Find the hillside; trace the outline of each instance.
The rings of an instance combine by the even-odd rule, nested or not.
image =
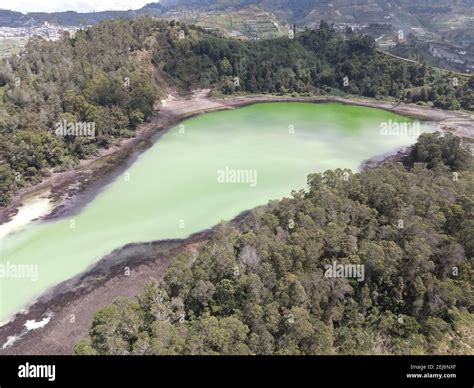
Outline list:
[[[388,2],[384,0],[362,0],[355,2],[351,0],[210,0],[163,0],[159,2],[151,3],[137,10],[78,13],[74,11],[50,13],[36,12],[25,15],[18,12],[0,10],[0,26],[11,26],[23,24],[29,20],[39,23],[46,21],[66,25],[94,24],[104,20],[120,17],[130,18],[142,15],[157,15],[167,12],[186,8],[190,11],[197,10],[223,10],[231,8],[243,8],[252,5],[274,12],[280,17],[289,22],[306,23],[318,23],[322,19],[334,22],[354,22],[358,23],[371,22],[394,22],[415,25],[434,26],[443,21],[456,19],[470,14],[472,10],[472,2],[468,0],[425,0],[414,2],[407,0]]]
[[[337,34],[324,22],[316,29],[297,34],[294,38],[284,37],[266,41],[246,42],[218,37],[197,27],[159,21],[144,17],[132,21],[118,20],[103,22],[87,30],[80,31],[72,38],[67,35],[57,42],[31,38],[22,55],[3,60],[0,66],[0,87],[4,87],[3,100],[6,112],[0,118],[0,165],[2,184],[0,188],[0,205],[6,205],[15,191],[24,186],[38,181],[54,169],[64,169],[125,137],[133,136],[135,129],[154,113],[156,100],[174,88],[186,93],[195,88],[212,88],[215,93],[265,93],[303,95],[354,95],[432,105],[446,109],[474,109],[473,79],[462,78],[453,83],[454,76],[415,64],[409,64],[377,52],[372,38],[354,33]],[[93,136],[79,135],[73,131],[57,136],[55,130],[64,123],[95,126]]]
[[[407,170],[400,164],[390,164],[357,174],[338,170],[308,176],[309,190],[293,192],[292,196],[256,210],[237,226],[222,224],[198,254],[185,253],[175,258],[166,271],[161,283],[150,283],[137,300],[121,298],[96,312],[88,338],[79,342],[75,348],[76,354],[193,355],[267,354],[288,355],[336,354],[473,354],[472,268],[474,227],[472,215],[474,180],[471,154],[460,146],[459,139],[431,134],[421,136],[406,163],[411,167]],[[457,182],[452,179],[454,169],[462,176]],[[352,268],[351,276],[337,268]]]
[[[302,23],[310,21],[317,22],[321,19],[333,21],[344,21],[349,22],[354,21],[361,23],[368,20],[386,22],[385,17],[389,15],[399,21],[406,20],[416,21],[423,24],[428,24],[440,17],[447,18],[451,15],[461,15],[471,10],[472,4],[469,0],[454,1],[450,0],[424,0],[415,2],[407,0],[389,2],[382,0],[362,0],[355,2],[350,0],[223,0],[165,0],[161,2],[163,7],[176,7],[180,6],[199,7],[212,9],[247,6],[253,4],[273,11],[290,21]]]
[[[38,28],[46,22],[52,25],[67,28],[78,28],[82,26],[94,25],[102,21],[120,18],[129,19],[142,16],[152,16],[162,20],[172,20],[199,25],[222,36],[249,40],[271,38],[285,34],[296,24],[298,30],[317,27],[322,19],[334,25],[338,31],[342,32],[348,27],[373,35],[383,49],[388,49],[399,43],[403,43],[407,37],[414,36],[427,44],[434,42],[448,44],[448,57],[455,57],[463,63],[456,65],[466,73],[472,72],[474,68],[474,17],[472,13],[472,3],[468,0],[427,0],[414,3],[410,1],[361,0],[356,2],[347,0],[208,0],[167,0],[148,4],[140,9],[132,10],[78,13],[73,11],[49,13],[39,12],[24,14],[4,10],[0,10],[0,27],[23,27],[33,35],[39,33],[33,29]],[[450,63],[443,63],[442,68],[453,69]],[[403,32],[403,38],[398,37],[399,31]],[[429,57],[427,63],[433,63]]]

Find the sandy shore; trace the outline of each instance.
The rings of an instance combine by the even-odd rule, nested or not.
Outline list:
[[[209,238],[213,231],[203,231],[184,240],[163,241],[144,244],[131,244],[117,250],[105,257],[87,271],[51,289],[25,311],[17,314],[12,321],[0,327],[0,354],[71,354],[75,342],[87,335],[95,311],[100,307],[109,304],[118,296],[133,297],[139,294],[150,279],[160,280],[172,257],[185,250],[195,250]],[[27,219],[22,214],[20,205],[26,202],[30,217],[32,213],[30,200],[35,192],[48,189],[49,206],[55,207],[53,211],[42,209],[42,217],[49,218],[60,217],[78,211],[96,195],[104,185],[111,181],[135,160],[137,155],[149,147],[168,129],[182,120],[206,112],[234,108],[260,102],[285,101],[313,102],[317,103],[336,102],[384,109],[406,116],[434,123],[440,131],[449,131],[457,134],[472,145],[474,132],[474,116],[466,113],[443,111],[420,106],[335,97],[304,97],[268,96],[264,95],[211,98],[207,96],[208,91],[199,91],[188,97],[169,97],[162,106],[158,115],[138,129],[134,138],[124,140],[118,145],[102,152],[95,157],[84,161],[74,170],[54,174],[38,185],[22,190],[9,207],[0,210],[0,224],[15,225],[9,223]],[[131,269],[130,277],[123,274],[126,267]],[[26,330],[25,323],[31,328],[37,326],[35,330]],[[375,157],[373,163],[380,163],[380,157]],[[372,162],[366,161],[368,168]],[[42,324],[49,317],[46,325]]]
[[[41,218],[52,212],[54,206],[50,197],[50,190],[46,189],[37,193],[33,193],[29,198],[25,198],[21,206],[17,210],[16,214],[7,222],[0,225],[0,239],[11,233],[16,232],[20,230],[31,222]]]

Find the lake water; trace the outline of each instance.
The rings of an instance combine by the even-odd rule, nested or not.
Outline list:
[[[7,319],[31,302],[49,288],[80,273],[109,252],[128,243],[185,237],[195,232],[214,226],[222,220],[229,220],[243,211],[289,195],[292,190],[306,188],[307,174],[335,168],[349,168],[356,171],[363,160],[415,142],[417,137],[404,134],[381,135],[381,127],[411,120],[383,110],[332,103],[322,104],[298,103],[262,103],[238,109],[205,114],[185,121],[164,134],[155,145],[139,156],[127,171],[108,185],[85,207],[75,216],[47,222],[31,223],[22,230],[3,238],[0,243],[0,321]],[[14,273],[22,268],[27,270],[20,279]]]

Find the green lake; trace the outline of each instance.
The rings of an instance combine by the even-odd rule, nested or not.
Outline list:
[[[222,220],[230,220],[241,212],[266,203],[270,200],[289,196],[292,190],[306,188],[307,174],[338,168],[358,169],[362,161],[415,142],[417,137],[409,134],[381,134],[381,127],[384,123],[411,122],[406,118],[383,110],[333,103],[320,104],[302,103],[261,103],[237,109],[205,114],[185,121],[168,131],[149,149],[141,154],[125,172],[103,188],[100,193],[74,216],[43,222],[33,222],[22,230],[0,240],[0,265],[12,267],[19,264],[37,265],[37,279],[8,276],[0,278],[0,321],[6,320],[51,287],[82,272],[108,253],[128,243],[185,237],[195,232],[214,226]],[[420,130],[428,131],[430,127],[422,125]]]

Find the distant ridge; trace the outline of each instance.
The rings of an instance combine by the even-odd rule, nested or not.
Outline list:
[[[56,12],[52,13],[42,12],[33,12],[25,14],[18,12],[8,10],[0,9],[0,27],[20,27],[33,24],[42,24],[45,22],[68,26],[91,25],[97,24],[102,21],[117,18],[125,18],[129,19],[141,15],[148,15],[152,16],[161,13],[163,7],[158,3],[150,3],[137,10],[114,10],[106,11],[81,13],[73,11]]]
[[[413,24],[430,24],[434,18],[441,16],[466,15],[472,14],[472,0],[409,0],[399,0],[395,2],[388,2],[384,0],[360,0],[355,3],[353,0],[162,0],[158,2],[152,2],[139,9],[122,11],[116,10],[82,13],[71,11],[49,13],[43,12],[23,13],[0,9],[0,27],[18,27],[26,24],[48,22],[67,26],[96,24],[104,20],[116,18],[131,18],[142,15],[159,15],[165,12],[180,9],[222,10],[230,7],[241,8],[256,5],[260,8],[274,13],[279,17],[289,22],[306,23],[318,22],[322,19],[329,21],[352,22],[362,23],[365,19],[385,21],[389,18],[401,22],[408,19]]]

